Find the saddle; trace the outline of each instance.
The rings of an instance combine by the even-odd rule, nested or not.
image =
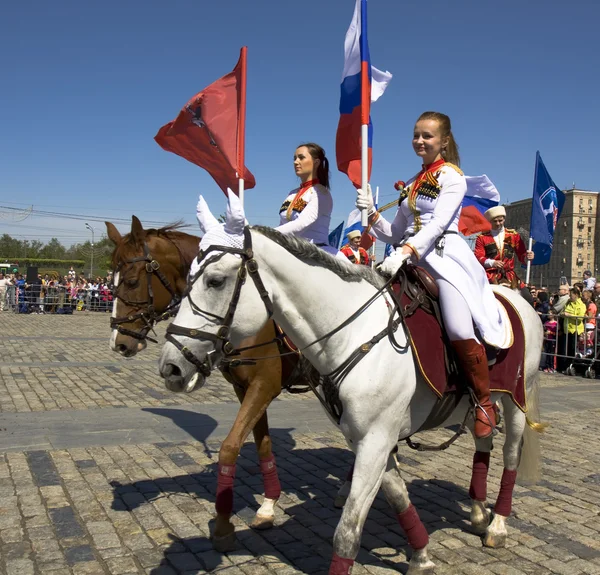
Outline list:
[[[412,349],[417,370],[438,398],[436,405],[421,430],[436,428],[447,419],[464,394],[468,393],[463,374],[444,327],[439,304],[439,289],[434,279],[424,268],[409,264],[400,269],[396,282],[391,285],[391,292],[399,308],[399,313],[403,316],[406,333]],[[522,321],[516,309],[500,294],[495,293],[496,297],[506,310],[512,325],[514,338],[513,345],[508,349],[499,351],[496,363],[490,367],[490,390],[509,393],[513,401],[522,411],[526,412],[524,365],[525,342]]]

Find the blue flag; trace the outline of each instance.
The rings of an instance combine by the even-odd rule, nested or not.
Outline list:
[[[535,242],[533,249],[535,256],[532,262],[533,265],[543,265],[549,262],[552,251],[555,230],[565,202],[565,195],[555,184],[548,173],[538,151],[536,155],[536,161],[530,230],[530,236]]]
[[[384,259],[392,254],[394,250],[394,248],[392,244],[387,244],[385,245],[384,254]]]
[[[328,242],[330,246],[336,249],[339,249],[341,241],[344,228],[344,221],[338,227],[329,234],[328,238]]]

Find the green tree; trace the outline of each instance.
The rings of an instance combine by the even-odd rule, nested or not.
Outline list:
[[[40,257],[50,259],[65,259],[66,255],[66,249],[60,242],[57,238],[52,238],[40,251]]]

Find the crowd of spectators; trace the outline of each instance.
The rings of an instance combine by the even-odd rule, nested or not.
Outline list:
[[[40,275],[29,283],[21,273],[0,275],[0,311],[10,310],[22,313],[71,313],[75,310],[82,311],[95,311],[108,312],[112,311],[113,296],[111,290],[112,278],[110,273],[105,277],[87,278],[82,274],[77,274],[72,267],[67,274],[62,277],[48,274]]]
[[[596,359],[597,323],[599,318],[598,307],[600,303],[600,283],[593,278],[590,271],[586,271],[581,282],[575,283],[571,286],[567,284],[561,284],[556,292],[550,292],[546,289],[537,289],[534,285],[530,289],[536,310],[544,326],[544,353],[540,367],[543,371],[553,373],[557,371],[561,373],[569,373],[568,369],[574,358]]]

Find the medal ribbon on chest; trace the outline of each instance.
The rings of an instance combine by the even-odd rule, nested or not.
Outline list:
[[[286,218],[289,222],[292,216],[292,212],[299,207],[300,201],[305,192],[311,188],[315,185],[319,183],[319,179],[312,179],[302,184],[298,190],[293,200],[292,200],[287,208],[286,214]]]
[[[415,232],[419,231],[422,227],[420,213],[416,206],[417,199],[421,186],[426,187],[439,187],[435,174],[446,162],[443,158],[427,166],[424,165],[422,170],[416,178],[408,194],[408,204],[409,208],[413,214],[415,221]]]

